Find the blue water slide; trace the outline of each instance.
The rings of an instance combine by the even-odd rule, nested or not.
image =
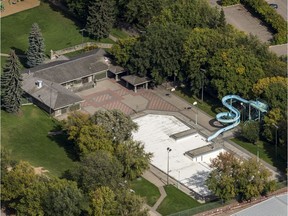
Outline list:
[[[222,133],[235,127],[240,124],[240,112],[236,108],[232,106],[232,99],[240,101],[244,103],[250,103],[250,101],[248,101],[236,95],[228,95],[224,97],[223,96],[222,101],[223,105],[229,109],[229,112],[222,112],[216,115],[216,118],[219,122],[227,124],[231,124],[219,130],[215,133],[207,138],[207,140],[208,142],[212,140],[218,136]],[[251,101],[254,102],[256,101]]]

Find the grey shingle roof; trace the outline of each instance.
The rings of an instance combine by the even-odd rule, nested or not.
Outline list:
[[[131,84],[135,86],[150,82],[151,80],[149,78],[145,77],[140,77],[136,75],[129,75],[121,77],[122,79]]]
[[[109,71],[113,73],[114,74],[118,74],[122,73],[126,71],[123,67],[116,65],[111,64],[109,67]]]
[[[43,85],[41,88],[37,88],[36,83],[40,79],[36,77],[32,76],[34,75],[32,74],[24,76],[23,77],[22,89],[27,93],[33,97],[47,106],[53,108],[51,109],[56,110],[62,107],[65,107],[69,105],[83,101],[83,99],[79,96],[68,90],[64,87],[59,84],[52,82],[48,80],[41,79]]]
[[[30,69],[25,70],[22,72],[23,78],[23,85],[22,87],[25,92],[29,94],[36,99],[54,110],[76,103],[83,101],[81,97],[75,94],[61,85],[63,83],[77,79],[97,73],[103,71],[108,70],[108,66],[105,62],[104,57],[107,53],[102,49],[98,49],[90,52],[84,53],[78,56],[66,61],[59,61],[41,65]],[[39,79],[43,82],[43,86],[41,88],[37,88],[36,83]]]
[[[31,74],[34,73],[34,76],[43,79],[49,80],[53,82],[61,84],[70,81],[94,74],[103,71],[108,70],[108,66],[104,60],[104,55],[107,53],[102,49],[97,49],[97,50],[89,52],[83,54],[66,61],[56,62],[38,66],[37,67],[25,70],[23,73],[28,73],[29,70]]]

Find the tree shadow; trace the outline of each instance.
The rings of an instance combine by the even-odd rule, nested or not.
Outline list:
[[[14,47],[9,47],[13,50],[14,50],[19,59],[20,63],[24,66],[22,67],[29,68],[29,66],[27,64],[26,52],[21,49]]]
[[[219,128],[220,129],[225,127],[225,125],[223,125],[218,121],[215,119],[211,119],[209,122],[209,123],[212,127]]]
[[[85,24],[81,21],[71,12],[69,10],[64,4],[59,1],[58,5],[55,4],[48,0],[43,0],[43,2],[47,3],[52,10],[56,12],[58,12],[66,18],[71,19],[69,20],[73,21],[74,25],[78,27],[79,29],[79,30],[84,28],[85,26]]]
[[[209,172],[207,171],[197,171],[197,173],[192,175],[192,176],[186,179],[187,181],[186,183],[188,187],[191,186],[197,188],[198,188],[199,192],[197,193],[192,189],[191,195],[193,195],[196,199],[203,200],[205,199],[205,195],[203,196],[200,194],[206,194],[208,189],[208,188],[205,183],[206,180],[209,174]]]
[[[73,161],[78,161],[79,159],[79,157],[74,144],[73,141],[69,140],[68,139],[68,135],[63,129],[60,123],[60,126],[59,123],[60,122],[56,123],[53,129],[51,130],[47,136],[50,140],[55,142],[57,145],[65,150],[67,156]],[[53,119],[53,121],[57,121],[55,120]]]

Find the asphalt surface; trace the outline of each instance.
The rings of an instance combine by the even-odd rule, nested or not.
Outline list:
[[[266,2],[270,4],[271,3],[277,4],[278,6],[278,8],[274,10],[278,11],[276,12],[279,13],[287,22],[287,0],[266,0]]]

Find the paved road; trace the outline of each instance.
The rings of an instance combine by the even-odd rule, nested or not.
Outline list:
[[[277,53],[275,54],[279,56],[286,55],[287,55],[288,48],[288,44],[281,44],[283,45],[279,45],[269,46],[269,50],[275,53]]]
[[[277,12],[278,13],[286,20],[287,20],[287,0],[266,0],[266,2],[270,4],[271,3],[276,3],[278,5],[278,9],[275,9]]]
[[[262,21],[255,17],[251,15],[251,14],[244,6],[240,5],[233,5],[235,6],[231,6],[225,7],[223,8],[225,15],[227,23],[231,24],[232,25],[236,28],[248,34],[252,34],[257,36],[262,42],[266,42],[270,41],[273,37],[272,33],[271,33]]]

